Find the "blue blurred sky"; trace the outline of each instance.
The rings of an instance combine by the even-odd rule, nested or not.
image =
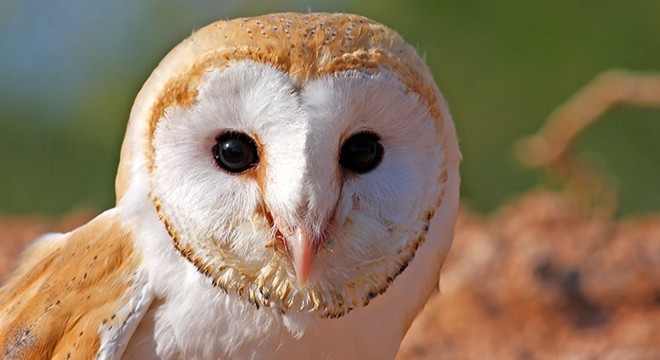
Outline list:
[[[3,95],[20,99],[34,97],[37,103],[58,114],[65,114],[85,100],[84,94],[99,91],[109,78],[124,79],[135,74],[135,69],[141,69],[155,61],[154,54],[166,52],[178,39],[183,37],[194,28],[216,19],[220,14],[235,14],[237,1],[205,1],[205,6],[187,6],[183,1],[161,5],[154,2],[108,1],[38,1],[34,0],[18,1],[9,0],[0,9],[0,54],[1,82]],[[179,7],[175,10],[160,11],[163,6]],[[48,117],[37,119],[48,121]]]

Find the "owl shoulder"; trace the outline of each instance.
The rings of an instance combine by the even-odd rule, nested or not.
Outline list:
[[[123,226],[118,211],[114,209],[105,212],[81,227],[67,234],[51,234],[37,240],[25,253],[18,269],[0,289],[0,358],[17,359],[50,358],[100,358],[113,357],[122,351],[130,336],[152,299],[146,280],[140,270],[141,257],[135,248],[130,231]]]

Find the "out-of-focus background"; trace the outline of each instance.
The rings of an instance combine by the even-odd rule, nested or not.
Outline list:
[[[362,13],[397,30],[423,54],[449,103],[457,125],[464,157],[462,195],[465,203],[483,213],[545,181],[543,173],[522,169],[513,158],[512,144],[521,137],[535,132],[550,112],[601,71],[616,68],[647,71],[660,69],[660,2],[652,0],[630,2],[561,0],[541,2],[499,1],[465,1],[461,2],[372,0],[304,1],[297,0],[247,1],[118,1],[114,2],[7,0],[0,1],[0,213],[59,215],[78,208],[104,209],[113,205],[113,185],[120,145],[132,102],[142,83],[166,52],[193,31],[215,20],[280,11],[318,11]],[[641,214],[660,211],[660,111],[623,107],[611,112],[579,141],[577,151],[616,182],[620,190],[619,216]]]

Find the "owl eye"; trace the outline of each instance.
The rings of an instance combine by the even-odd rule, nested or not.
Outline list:
[[[218,166],[229,173],[236,174],[242,173],[256,166],[259,161],[257,148],[254,140],[244,133],[231,131],[220,134],[216,138],[216,144],[213,145],[212,151],[214,159]]]
[[[384,150],[379,141],[380,137],[374,133],[365,131],[354,134],[345,141],[341,148],[339,162],[345,168],[351,171],[359,174],[369,172],[379,165],[383,157]]]

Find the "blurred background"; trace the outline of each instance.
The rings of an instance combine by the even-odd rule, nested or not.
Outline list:
[[[607,69],[620,68],[641,71],[660,71],[660,2],[654,0],[622,1],[463,1],[445,2],[429,0],[245,1],[80,1],[0,0],[0,213],[58,215],[80,208],[105,209],[114,203],[114,178],[123,134],[132,102],[144,81],[166,53],[191,32],[215,20],[280,11],[356,12],[393,27],[423,54],[450,105],[458,130],[464,156],[462,195],[465,203],[483,213],[492,210],[504,201],[546,182],[543,173],[526,170],[518,165],[511,149],[515,141],[536,131],[549,113],[594,77]],[[578,152],[616,181],[620,190],[619,216],[628,216],[660,211],[660,110],[623,107],[609,113],[579,141]]]

